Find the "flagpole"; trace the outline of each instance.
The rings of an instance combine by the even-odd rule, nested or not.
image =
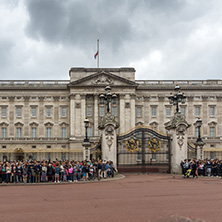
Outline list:
[[[99,39],[97,39],[97,50],[98,54],[97,59],[97,68],[99,68]]]

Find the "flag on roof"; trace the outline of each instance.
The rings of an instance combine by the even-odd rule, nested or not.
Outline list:
[[[98,50],[94,56],[95,60],[96,59],[98,55]]]

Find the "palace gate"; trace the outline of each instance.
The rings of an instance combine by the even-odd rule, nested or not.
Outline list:
[[[117,167],[120,172],[140,172],[144,173],[149,172],[163,172],[170,173],[170,159],[171,155],[170,150],[170,138],[168,135],[160,133],[151,129],[147,127],[138,127],[134,129],[127,133],[117,136]]]

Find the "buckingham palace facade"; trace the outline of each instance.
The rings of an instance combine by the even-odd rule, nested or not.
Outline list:
[[[105,93],[105,88],[108,84],[112,90],[118,97],[112,101],[110,108],[112,113],[116,118],[120,126],[117,131],[118,134],[124,133],[134,128],[139,124],[150,127],[155,130],[166,133],[164,125],[175,112],[175,108],[169,102],[168,97],[177,83],[187,98],[185,104],[180,105],[180,110],[181,114],[185,115],[187,122],[192,125],[188,128],[188,138],[191,143],[195,142],[197,134],[197,128],[195,124],[197,117],[201,117],[203,124],[201,128],[201,135],[205,143],[204,149],[205,157],[212,158],[222,158],[222,147],[221,143],[222,133],[222,80],[147,80],[135,80],[135,68],[71,68],[69,72],[70,80],[8,80],[0,80],[0,161],[11,160],[30,159],[30,158],[39,160],[48,159],[69,159],[82,160],[83,156],[83,150],[82,143],[85,136],[84,118],[88,117],[89,125],[87,131],[92,147],[98,142],[101,133],[98,127],[102,118],[106,111],[104,102],[99,96]]]

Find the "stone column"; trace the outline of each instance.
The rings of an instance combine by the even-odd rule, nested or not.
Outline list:
[[[171,149],[170,153],[171,153],[170,159],[171,165],[171,173],[181,173],[181,165],[180,167],[181,160],[187,159],[187,128],[191,126],[188,124],[184,116],[179,113],[175,113],[175,114],[170,121],[165,124],[165,128],[169,131],[169,135],[171,136],[171,145],[170,149]]]
[[[99,117],[98,108],[98,95],[96,95],[98,94],[94,95],[94,136],[98,136],[99,135],[98,132],[98,115]]]
[[[124,133],[125,131],[125,102],[124,97],[126,96],[122,94],[120,96],[120,109],[119,107],[120,113],[120,133]]]
[[[136,95],[135,94],[131,94],[131,100],[130,104],[131,118],[130,120],[131,124],[131,128],[134,128],[135,126],[135,120],[136,116],[135,111],[135,103]]]
[[[86,117],[86,95],[82,94],[81,95],[81,136],[84,136],[85,135],[84,131],[85,133],[85,126],[84,121]]]
[[[9,137],[15,137],[16,135],[14,133],[15,113],[15,109],[14,98],[16,97],[12,96],[7,97],[9,98]]]
[[[75,140],[75,96],[76,95],[72,94],[70,96],[70,140]]]
[[[30,96],[24,96],[24,111],[23,115],[24,119],[24,137],[30,137],[30,132],[29,128],[30,129],[28,124],[29,122],[30,117],[30,113],[29,100]]]

